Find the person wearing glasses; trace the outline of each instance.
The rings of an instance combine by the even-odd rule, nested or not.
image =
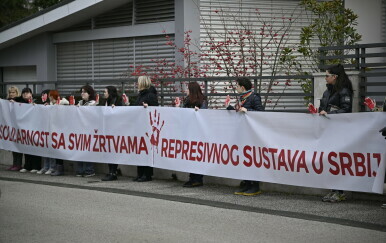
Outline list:
[[[325,116],[329,114],[352,113],[352,105],[353,89],[352,84],[350,80],[345,72],[344,67],[340,64],[330,67],[326,72],[326,83],[327,89],[324,93],[322,98],[320,101],[319,114]],[[346,196],[343,191],[339,190],[330,190],[332,191],[322,198],[322,202],[340,202],[346,200]]]

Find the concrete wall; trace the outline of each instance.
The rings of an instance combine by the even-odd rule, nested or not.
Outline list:
[[[52,43],[52,34],[46,33],[31,38],[27,40],[16,44],[0,51],[0,67],[6,67],[29,66],[36,66],[37,81],[52,81],[56,80],[55,47]]]
[[[175,43],[178,48],[184,48],[184,36],[185,38],[184,32],[189,31],[193,31],[190,35],[192,40],[191,43],[192,43],[191,50],[194,51],[199,52],[200,34],[200,0],[175,0]],[[176,52],[176,62],[183,66],[186,64],[182,62],[183,58],[182,53]]]
[[[354,11],[358,16],[358,33],[362,35],[362,40],[359,44],[371,43],[375,43],[386,42],[385,38],[382,33],[386,27],[383,19],[382,18],[382,13],[385,9],[382,4],[382,0],[371,0],[367,1],[359,0],[345,0],[345,7],[350,9]]]

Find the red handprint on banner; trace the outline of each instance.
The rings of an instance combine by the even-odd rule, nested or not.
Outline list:
[[[150,143],[157,148],[157,154],[158,152],[158,148],[160,133],[164,125],[164,121],[163,120],[161,125],[160,120],[160,113],[157,114],[157,110],[155,110],[154,113],[154,117],[152,117],[152,113],[150,111],[149,114],[150,124],[152,128],[152,133],[150,137]],[[149,134],[147,133],[146,134],[149,138]]]

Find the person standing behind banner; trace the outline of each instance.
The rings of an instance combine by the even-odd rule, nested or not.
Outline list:
[[[193,108],[197,111],[200,109],[207,109],[207,102],[206,98],[203,94],[200,85],[196,82],[190,82],[188,85],[187,96],[183,104],[183,108]],[[189,176],[189,180],[185,183],[184,183],[183,187],[196,187],[203,186],[203,175],[199,174],[190,173]],[[179,107],[179,100],[177,96],[176,101],[176,107]]]
[[[87,85],[86,85],[80,88],[80,90],[82,99],[79,101],[77,106],[93,106],[97,105],[96,99],[96,95],[94,90],[91,86]],[[95,176],[94,164],[91,162],[77,162],[76,165],[76,176],[81,177],[90,177]]]
[[[31,173],[35,173],[39,171],[41,168],[41,158],[42,157],[33,155],[25,154],[25,161],[24,168],[19,171],[23,173],[30,171]],[[13,100],[16,102],[22,103],[33,104],[34,100],[32,94],[32,90],[27,87],[22,90],[22,95],[21,97],[17,97]]]
[[[55,159],[46,157],[42,157],[42,160],[43,164],[42,169],[37,172],[37,174],[43,174],[50,175],[56,168],[56,164]],[[50,90],[46,89],[48,90],[43,90],[41,93],[41,99],[38,103],[38,104],[47,105],[49,104],[49,100],[48,98]]]
[[[352,84],[350,80],[345,72],[344,67],[340,64],[330,67],[326,72],[326,82],[327,90],[323,93],[323,97],[320,101],[319,114],[325,116],[329,114],[352,113],[352,103],[353,89]],[[342,190],[330,190],[332,191],[322,198],[322,202],[340,202],[346,200],[346,196]]]
[[[261,102],[261,98],[259,94],[253,92],[252,88],[252,84],[249,78],[241,77],[236,80],[237,84],[236,90],[240,95],[240,97],[235,108],[230,105],[230,99],[228,95],[225,103],[227,110],[234,110],[245,113],[248,111],[264,111],[265,109]],[[250,181],[246,180],[243,186],[233,194],[237,195],[252,196],[257,195],[261,193],[259,185],[259,181]]]
[[[69,105],[69,101],[67,99],[63,98],[61,100],[59,92],[56,90],[51,90],[48,95],[48,101],[50,105]],[[51,173],[46,173],[44,174],[49,174],[52,176],[59,176],[64,175],[64,164],[62,159],[54,159],[50,158],[49,160],[56,165],[54,169]]]
[[[146,108],[149,106],[157,106],[159,105],[157,96],[157,92],[155,88],[150,84],[152,84],[150,78],[146,76],[140,76],[138,79],[138,87],[139,93],[136,102],[132,105],[137,106],[143,106]],[[153,172],[153,168],[149,166],[138,166],[137,169],[137,177],[133,179],[133,181],[142,182],[150,181],[152,180]]]
[[[116,106],[129,105],[128,100],[124,103],[122,99],[118,96],[118,92],[115,86],[106,86],[104,92],[104,97],[106,100],[104,106],[112,106],[113,109]],[[110,181],[117,180],[117,174],[118,164],[113,164],[109,163],[108,165],[109,169],[109,173],[103,178],[100,180],[105,181]],[[111,124],[106,124],[109,125],[113,125],[115,121],[111,121]]]
[[[13,165],[8,168],[7,169],[7,170],[12,171],[20,171],[22,168],[22,162],[23,154],[21,153],[16,152],[12,152],[13,158]],[[16,86],[12,86],[8,88],[7,99],[9,100],[13,100],[14,102],[14,99],[20,96],[20,92],[18,88]]]

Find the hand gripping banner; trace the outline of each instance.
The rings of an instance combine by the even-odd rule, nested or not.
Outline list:
[[[321,116],[314,114],[266,112],[252,112],[244,113],[221,110],[201,110],[160,107],[101,107],[47,106],[13,103],[0,99],[0,149],[69,160],[132,165],[145,165],[160,168],[228,178],[260,181],[308,187],[382,193],[385,173],[386,140],[377,132],[386,125],[386,113],[378,112],[370,112]]]

